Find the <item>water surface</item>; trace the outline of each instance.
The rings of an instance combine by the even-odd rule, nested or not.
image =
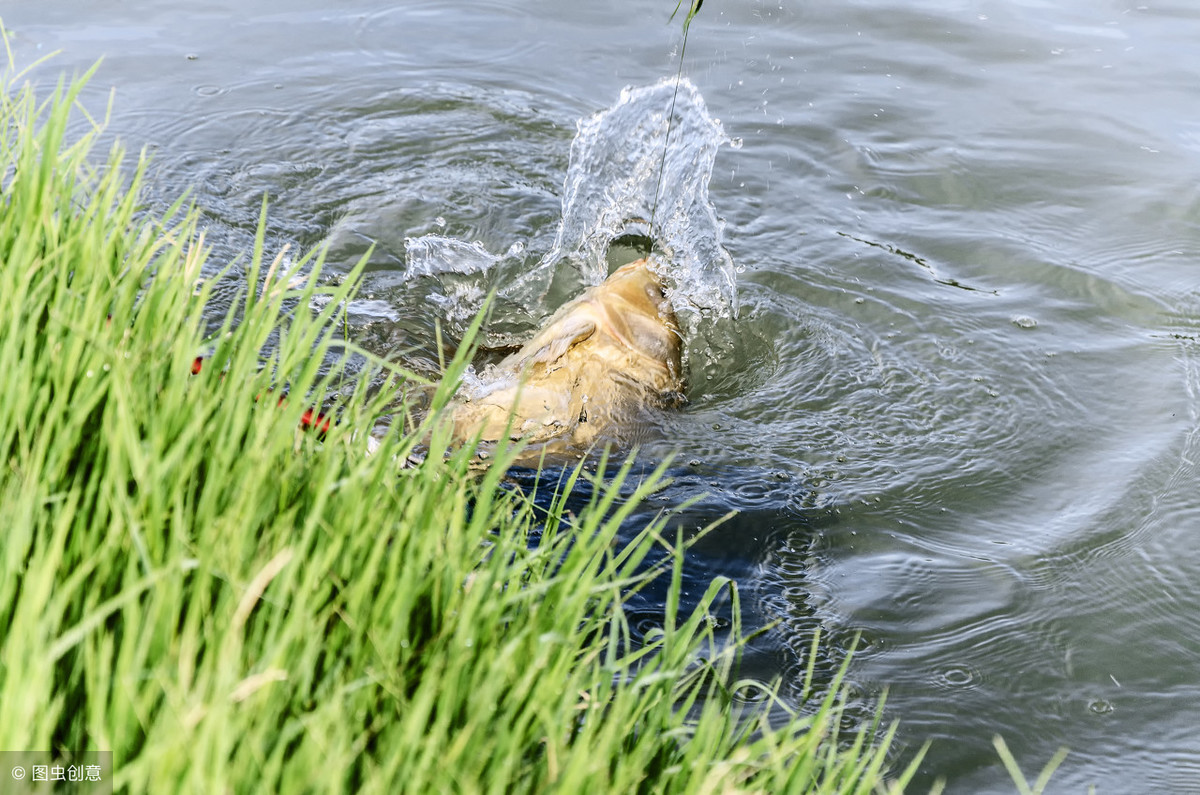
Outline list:
[[[1086,1],[782,3],[708,0],[692,28],[684,71],[728,140],[717,149],[709,196],[736,281],[737,320],[691,346],[689,406],[664,419],[665,444],[712,486],[715,501],[745,514],[705,547],[696,576],[736,576],[758,615],[784,622],[756,663],[792,679],[814,626],[865,642],[849,676],[868,698],[888,689],[888,711],[910,748],[933,738],[921,783],[945,776],[951,792],[1012,792],[990,741],[999,732],[1031,773],[1062,744],[1072,751],[1053,784],[1056,792],[1200,792],[1200,587],[1200,514],[1196,467],[1200,457],[1200,107],[1192,100],[1200,73],[1200,11],[1181,1],[1144,5]],[[434,317],[456,303],[429,304],[429,280],[413,279],[409,240],[436,235],[491,259],[497,285],[530,271],[555,249],[577,123],[617,104],[623,88],[653,86],[678,68],[680,33],[660,0],[583,4],[530,0],[195,3],[10,0],[3,11],[19,61],[62,49],[45,75],[105,59],[85,99],[98,110],[116,90],[110,127],[124,142],[153,152],[153,202],[192,186],[218,257],[245,249],[264,193],[271,197],[271,244],[329,245],[332,266],[343,270],[374,245],[356,331],[376,350],[428,349]],[[495,333],[519,335],[557,298],[554,290],[515,298]],[[563,294],[588,277],[577,273],[558,285]]]

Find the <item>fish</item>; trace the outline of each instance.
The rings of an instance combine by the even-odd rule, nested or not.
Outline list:
[[[540,455],[581,454],[607,442],[620,442],[645,425],[648,411],[681,403],[685,388],[682,365],[682,335],[662,282],[645,258],[618,267],[608,278],[559,308],[528,342],[478,377],[462,384],[446,407],[457,443],[491,446],[504,439],[525,444],[524,458]]]

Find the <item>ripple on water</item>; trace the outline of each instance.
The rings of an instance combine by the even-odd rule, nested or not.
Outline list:
[[[950,691],[959,691],[980,686],[981,674],[977,668],[968,664],[956,663],[951,663],[937,672],[933,680],[935,685]]]
[[[465,0],[450,5],[433,0],[407,3],[364,15],[358,25],[355,38],[362,53],[376,62],[422,67],[426,70],[439,68],[459,70],[501,63],[527,57],[545,44],[537,33],[539,19],[519,4],[494,0]],[[452,31],[454,47],[446,47],[447,31]],[[506,30],[504,35],[496,35],[498,26]],[[520,35],[523,28],[528,35]]]
[[[759,289],[753,327],[779,365],[772,371],[744,369],[747,376],[766,381],[739,395],[722,395],[716,408],[769,429],[746,440],[824,468],[831,464],[864,495],[912,484],[931,484],[951,465],[958,478],[978,475],[977,451],[986,444],[1005,451],[1024,444],[1028,427],[1049,425],[1067,406],[1033,341],[1014,342],[995,332],[997,324],[1016,332],[1001,306],[990,310],[993,320],[986,336],[973,331],[985,302],[968,294],[961,311],[946,308],[939,314],[924,312],[920,304],[891,287],[856,288],[869,303],[858,305],[842,279],[830,281],[815,273],[802,280],[771,272],[754,276],[770,283]],[[703,406],[704,384],[695,386]]]

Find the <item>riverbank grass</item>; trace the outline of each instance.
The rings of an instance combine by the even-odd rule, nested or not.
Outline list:
[[[809,714],[771,726],[736,677],[736,645],[714,639],[708,607],[737,592],[732,583],[716,580],[693,614],[679,608],[680,543],[662,521],[617,544],[617,527],[628,511],[608,488],[580,515],[536,514],[526,496],[503,487],[503,461],[480,475],[432,421],[385,438],[375,455],[365,455],[366,436],[379,416],[397,411],[389,384],[413,377],[356,349],[338,336],[359,272],[333,286],[320,278],[321,255],[270,259],[260,236],[244,260],[222,270],[207,262],[195,215],[181,202],[155,217],[137,203],[145,161],[126,172],[121,149],[97,156],[98,129],[77,108],[85,79],[64,83],[43,103],[10,70],[0,97],[0,364],[0,524],[5,534],[0,582],[0,748],[52,751],[63,758],[94,749],[113,752],[116,790],[123,792],[605,792],[866,792],[883,785],[887,740],[874,725],[841,737],[842,703],[837,687],[819,689]],[[675,570],[662,628],[635,645],[621,606],[627,593]],[[237,278],[244,284],[226,314],[212,317],[213,285]],[[303,427],[307,410],[318,406],[333,420],[324,435]],[[419,439],[430,448],[421,464],[408,465]],[[665,572],[645,561],[671,548]],[[462,352],[449,366],[448,385],[466,363]],[[638,485],[639,496],[654,488],[657,474]]]

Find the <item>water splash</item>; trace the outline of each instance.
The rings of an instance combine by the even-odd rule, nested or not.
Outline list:
[[[557,267],[563,258],[575,265],[586,283],[597,284],[606,277],[605,254],[613,240],[629,230],[632,221],[646,226],[653,213],[657,228],[649,232],[668,260],[663,276],[674,283],[672,297],[676,310],[711,310],[722,318],[737,315],[736,275],[731,257],[721,244],[724,225],[708,198],[708,186],[719,146],[730,142],[719,122],[710,117],[699,90],[687,79],[679,79],[672,123],[669,116],[677,82],[669,77],[652,86],[624,89],[614,107],[579,122],[563,192],[563,218],[552,250],[539,262],[539,268]]]
[[[480,241],[471,243],[453,238],[437,235],[428,235],[416,238],[406,238],[406,279],[423,276],[434,276],[450,273],[471,274],[490,270],[502,257],[489,253]]]
[[[718,218],[707,193],[718,147],[731,142],[718,121],[710,117],[699,90],[687,79],[666,78],[651,86],[624,89],[615,105],[579,122],[562,194],[562,217],[552,248],[532,267],[522,263],[502,280],[494,273],[524,252],[511,249],[503,256],[491,254],[482,245],[434,235],[406,240],[407,277],[432,276],[441,280],[475,274],[481,283],[495,278],[501,298],[526,308],[531,317],[552,308],[534,306],[545,298],[555,274],[568,265],[585,285],[599,284],[608,275],[607,253],[614,240],[631,232],[649,233],[661,254],[656,269],[668,284],[671,301],[682,322],[693,330],[698,322],[687,317],[700,313],[710,318],[733,318],[737,313],[735,270],[731,257],[722,245],[724,222]],[[460,286],[452,293],[437,298],[450,315],[470,314],[468,304],[487,291]],[[657,229],[648,229],[652,213]]]
[[[421,277],[432,277],[439,287],[428,294],[427,299],[441,309],[444,318],[460,329],[467,326],[481,307],[490,291],[495,290],[500,294],[495,307],[510,306],[510,301],[498,283],[506,269],[505,264],[521,261],[524,253],[524,244],[514,242],[503,255],[492,254],[481,242],[470,242],[439,235],[426,235],[419,237],[405,239],[406,265],[404,280],[408,282]],[[515,308],[516,314],[527,314],[521,305]]]

